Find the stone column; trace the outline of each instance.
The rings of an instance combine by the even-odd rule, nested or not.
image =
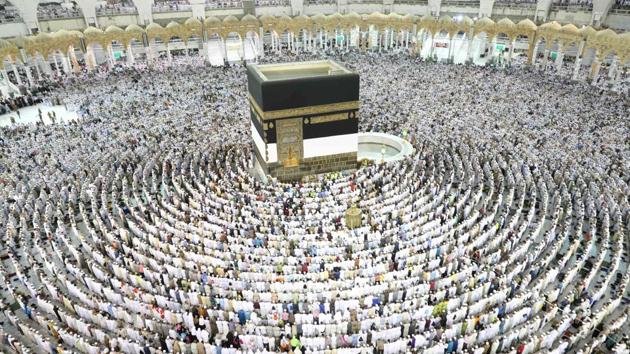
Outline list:
[[[385,49],[385,35],[384,31],[378,31],[378,35],[377,38],[379,46],[379,52]]]
[[[61,76],[61,72],[59,63],[57,58],[57,54],[58,53],[54,52],[52,54],[54,60],[56,72],[58,76]]]
[[[302,14],[303,12],[303,0],[291,0],[290,2],[291,8],[291,12],[292,16],[296,16]]]
[[[3,80],[7,82],[7,83],[11,83],[10,82],[7,71],[3,68],[4,69],[0,70],[0,75],[2,76]]]
[[[547,65],[549,57],[550,47],[547,43],[544,50],[544,55],[542,63],[542,70],[546,70]]]
[[[68,59],[67,56],[62,53],[61,54],[61,61],[63,70],[65,74],[69,74],[71,71],[70,64]]]
[[[28,33],[31,34],[37,30],[41,30],[38,20],[37,15],[37,8],[40,1],[34,0],[10,0],[9,3],[15,6],[19,13],[28,30]]]
[[[38,61],[37,57],[35,57],[33,58],[34,66],[36,70],[38,81],[41,80],[42,77],[40,69],[37,61]]]
[[[263,41],[264,37],[264,31],[262,27],[259,27],[259,39],[258,43],[259,47],[259,57],[262,58],[263,58],[265,54],[264,51],[264,45]]]
[[[129,65],[134,65],[135,61],[131,43],[130,42],[127,46],[127,61]]]
[[[618,57],[616,54],[613,58],[609,68],[608,75],[609,79],[613,79],[617,70],[618,62]]]
[[[550,11],[552,3],[552,0],[537,0],[536,5],[535,15],[534,22],[539,21],[543,22],[546,21]]]
[[[560,73],[563,65],[564,53],[562,46],[560,46],[558,50],[558,54],[555,61],[556,66],[556,70]]]
[[[12,66],[13,72],[16,78],[17,85],[22,85],[22,81],[19,72],[15,63],[13,63]]]
[[[93,26],[98,27],[96,12],[96,8],[97,2],[96,0],[75,0],[77,4],[80,8],[84,16],[84,19],[88,27],[89,26]]]
[[[599,77],[599,73],[601,68],[601,63],[599,57],[596,55],[591,67],[591,73],[590,77],[591,79],[591,83],[594,84],[596,83]]]
[[[113,45],[110,43],[107,48],[109,59],[110,68],[113,68],[115,65],[116,59],[115,61],[115,56],[113,50]]]
[[[573,71],[572,79],[574,80],[578,80],[579,72],[582,59],[578,51],[578,55],[575,60],[575,63]]]
[[[139,24],[144,25],[149,24],[153,22],[152,11],[153,0],[131,0],[134,4],[138,11],[138,18]]]
[[[53,69],[52,65],[49,60],[50,56],[50,53],[48,57],[43,57],[42,55],[42,61],[43,69],[45,72],[47,74],[52,76],[53,74]],[[54,60],[54,55],[53,58]]]
[[[243,57],[242,55],[241,59],[245,60],[245,40],[248,38],[245,38],[241,37],[241,52],[243,53]]]
[[[30,66],[25,62],[24,69],[25,70],[28,82],[31,87],[35,85],[34,79],[32,75]]]
[[[535,68],[535,66],[537,53],[537,40],[534,36],[534,38],[528,38],[529,45],[528,46],[528,57],[527,61],[528,65],[534,65]]]
[[[514,49],[516,42],[516,38],[514,38],[511,43],[508,55],[509,55],[508,60],[508,64],[511,66],[513,55]]]
[[[471,48],[474,40],[474,37],[470,36],[471,35],[467,33],[466,35],[465,33],[465,38],[467,39],[466,56],[465,62],[472,58]]]
[[[37,74],[37,81],[41,80],[42,78],[42,73],[39,69],[39,63],[37,63],[37,56],[33,57],[33,63],[35,67],[35,71]]]
[[[493,6],[495,1],[493,0],[480,0],[479,6],[479,12],[478,14],[479,18],[487,17],[491,17],[492,15]]]
[[[187,1],[191,4],[192,16],[193,17],[201,20],[205,19],[205,0],[189,0]]]
[[[323,36],[323,32],[321,29],[318,31],[319,43],[320,49],[324,49]]]
[[[620,65],[616,71],[616,73],[615,77],[613,81],[613,88],[617,88],[617,87],[621,81],[621,78],[625,69],[624,65],[622,64]]]

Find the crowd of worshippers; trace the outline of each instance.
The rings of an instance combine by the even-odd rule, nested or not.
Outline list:
[[[82,17],[82,12],[79,6],[75,2],[61,4],[53,2],[46,2],[48,3],[43,3],[37,6],[37,17],[41,19],[67,18]],[[64,6],[67,4],[72,4],[69,6]]]
[[[19,93],[11,93],[5,98],[0,92],[0,115],[10,113],[15,113],[15,117],[19,119],[15,121],[19,123],[20,109],[23,108],[28,107],[42,103],[45,97],[52,97],[55,95],[47,96],[59,87],[59,83],[55,81],[40,81],[36,86],[21,87],[23,94]],[[50,102],[54,104],[62,104],[61,99],[55,96]]]
[[[613,8],[618,9],[630,9],[630,0],[616,0],[614,6],[613,4]]]
[[[0,270],[8,285],[2,292],[2,337],[14,345],[40,337],[50,351],[150,353],[156,352],[205,353],[285,352],[300,353],[489,353],[563,352],[596,343],[618,348],[627,345],[627,275],[611,261],[605,272],[596,266],[609,255],[627,269],[627,245],[611,244],[627,238],[630,153],[629,96],[544,72],[515,67],[506,69],[430,63],[405,55],[354,53],[328,54],[361,75],[360,130],[405,135],[418,151],[410,159],[389,165],[377,165],[336,176],[321,176],[310,184],[263,184],[248,174],[252,156],[245,67],[210,68],[197,55],[110,70],[103,66],[94,72],[63,78],[52,94],[83,112],[80,124],[23,125],[2,128],[0,178],[0,230],[6,248]],[[362,201],[366,225],[352,232],[343,228],[342,215],[350,203]],[[312,60],[327,54],[284,54],[265,57],[264,62]],[[596,313],[609,305],[613,321],[592,326]],[[611,280],[605,288],[588,283],[590,269]],[[525,241],[530,229],[541,228],[541,237]],[[553,232],[543,229],[549,222],[558,226]],[[572,254],[574,245],[588,256]],[[528,208],[516,202],[527,199]]]

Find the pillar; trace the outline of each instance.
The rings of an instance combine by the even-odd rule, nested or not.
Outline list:
[[[608,75],[609,79],[613,79],[617,70],[618,62],[618,57],[619,56],[615,55],[614,56],[611,63],[609,68]]]
[[[546,44],[544,51],[544,55],[542,63],[542,70],[546,70],[547,65],[548,61],[549,51],[550,53],[550,48],[549,44]]]
[[[239,35],[241,46],[240,44],[241,52],[239,53],[239,57],[243,60],[245,60],[245,44],[247,37],[244,38]]]
[[[578,55],[575,60],[575,63],[573,71],[572,79],[574,80],[578,80],[579,72],[582,59],[578,51]]]
[[[109,60],[110,68],[113,68],[115,64],[115,56],[113,50],[113,45],[110,43],[107,48]]]
[[[37,57],[34,57],[33,60],[37,75],[38,80],[41,80],[42,77],[40,69],[37,62],[38,61]]]
[[[34,79],[32,75],[30,66],[26,63],[25,64],[23,67],[26,73],[27,78],[28,82],[31,87],[35,85],[35,83]]]
[[[130,42],[127,46],[127,63],[130,65],[134,65],[135,61],[131,43]]]
[[[59,63],[57,58],[57,54],[58,53],[54,52],[52,54],[54,60],[56,72],[58,76],[61,76],[61,72]]]
[[[516,42],[516,38],[514,38],[511,43],[508,55],[508,63],[511,67],[513,55],[514,49]]]
[[[37,8],[40,1],[32,0],[9,0],[9,3],[15,6],[19,13],[27,28],[29,34],[32,34],[34,30],[40,30],[40,28],[37,16]]]
[[[81,68],[76,57],[75,51],[73,46],[71,46],[69,50],[69,54],[72,65],[74,72],[78,74],[79,73],[81,72]]]
[[[467,42],[465,62],[472,58],[471,57],[471,50],[472,44],[474,40],[474,36],[469,35],[471,34],[466,34],[465,36],[467,40]]]
[[[490,17],[492,16],[493,6],[495,1],[493,0],[480,0],[479,4],[479,8],[478,17],[481,18],[486,17]]]
[[[528,38],[529,45],[528,46],[528,53],[527,64],[531,66],[535,64],[537,52],[537,40],[534,35],[534,37],[530,38]]]
[[[70,74],[71,70],[69,61],[66,55],[62,53],[61,57],[61,61],[64,73],[66,74]]]
[[[8,84],[10,82],[6,69],[2,69],[1,71],[0,69],[0,75],[2,76],[3,80],[4,82],[5,80]]]
[[[227,51],[227,41],[226,39],[222,39],[222,41],[224,52],[224,59],[227,63],[228,58]],[[172,57],[171,56],[169,47],[167,45],[169,60],[170,63],[172,61]]]
[[[558,50],[558,54],[555,61],[556,69],[559,73],[561,71],[563,63],[564,55],[563,46],[559,46]]]
[[[616,74],[614,79],[613,82],[613,88],[617,88],[617,87],[621,81],[621,78],[625,69],[625,68],[622,62],[616,71]]]
[[[12,66],[13,72],[16,78],[17,85],[22,85],[22,81],[20,77],[19,72],[15,63],[13,63]]]
[[[593,62],[591,66],[591,73],[590,77],[591,79],[591,83],[595,84],[597,81],[599,77],[599,73],[601,68],[601,63],[598,55],[596,55]]]
[[[487,41],[488,42],[489,42],[490,47],[488,55],[490,60],[493,61],[494,61],[494,55],[496,44],[495,39],[496,41],[496,37],[492,35],[488,34]],[[487,60],[486,63],[487,65]]]
[[[264,45],[263,41],[264,37],[264,29],[261,27],[259,27],[259,55],[262,59],[264,56]]]
[[[206,4],[205,0],[189,0],[187,1],[191,4],[192,16],[193,17],[201,20],[205,19],[205,8]]]
[[[147,25],[153,22],[152,11],[153,0],[131,0],[137,9],[138,13],[138,20],[140,25]]]
[[[85,21],[87,26],[91,26],[98,27],[97,17],[96,14],[96,10],[97,0],[75,0],[77,4],[80,8],[84,16]]]

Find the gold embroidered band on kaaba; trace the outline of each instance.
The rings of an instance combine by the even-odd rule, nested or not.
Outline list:
[[[251,95],[248,95],[251,107],[253,107],[258,117],[260,117],[263,121],[273,119],[304,116],[349,110],[355,110],[359,109],[359,101],[352,101],[320,105],[302,107],[270,111],[262,111],[255,100]]]

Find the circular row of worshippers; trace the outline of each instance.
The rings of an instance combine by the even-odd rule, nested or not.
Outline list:
[[[201,353],[284,351],[302,352],[395,353],[416,349],[428,353],[563,352],[570,349],[598,347],[604,334],[623,330],[627,317],[622,301],[627,289],[627,206],[606,195],[599,197],[596,181],[554,179],[549,171],[520,167],[501,157],[418,146],[419,153],[404,162],[363,168],[354,174],[300,185],[261,185],[248,175],[248,150],[241,146],[172,159],[165,153],[136,166],[122,166],[108,174],[60,191],[22,191],[28,198],[14,203],[0,268],[3,283],[1,315],[3,343],[25,352],[103,352],[103,348],[128,353],[168,352]],[[342,216],[348,205],[356,201],[366,213],[363,228],[345,229]]]

